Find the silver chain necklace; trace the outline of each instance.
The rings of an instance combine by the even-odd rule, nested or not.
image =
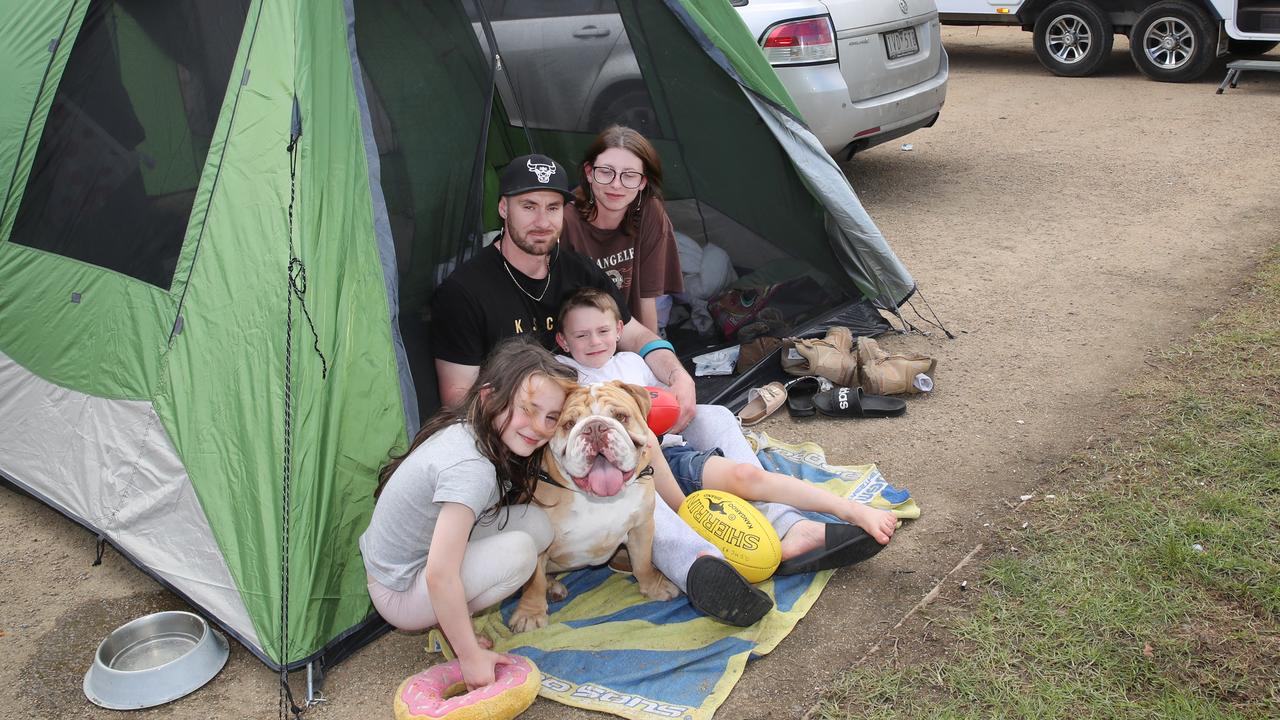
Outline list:
[[[501,251],[501,247],[499,247],[499,253],[507,272],[513,283],[521,292],[532,300],[537,303],[541,303],[549,288],[552,276],[552,271],[553,267],[549,255],[547,258],[547,277],[542,292],[536,297],[523,287],[515,277],[510,265]],[[501,240],[498,244],[501,245]]]

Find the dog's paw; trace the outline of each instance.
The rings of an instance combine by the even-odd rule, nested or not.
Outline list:
[[[548,615],[544,612],[540,613],[524,612],[518,609],[513,614],[510,619],[509,626],[512,631],[517,633],[530,631],[545,627],[548,625]]]
[[[673,584],[666,576],[660,573],[655,573],[653,578],[646,581],[639,582],[639,590],[646,598],[663,601],[672,599],[676,597],[680,594],[678,587]]]
[[[568,595],[568,591],[564,584],[557,580],[553,580],[548,584],[547,597],[550,602],[556,602],[564,600]]]

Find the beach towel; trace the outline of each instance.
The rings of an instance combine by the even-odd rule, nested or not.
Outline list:
[[[551,604],[548,627],[514,635],[506,624],[515,608],[516,597],[474,620],[477,631],[492,637],[496,651],[522,655],[534,661],[544,675],[539,695],[556,702],[633,719],[676,718],[684,720],[709,720],[735,685],[750,660],[773,651],[814,604],[833,571],[772,578],[759,585],[774,598],[777,607],[760,622],[748,628],[734,628],[701,616],[683,596],[666,602],[649,601],[638,592],[633,578],[605,568],[578,570],[560,576],[570,593],[564,601]],[[812,443],[789,445],[761,433],[747,433],[766,468],[812,481],[838,494],[893,510],[900,517],[919,517],[919,509],[907,492],[888,485],[874,465],[828,466],[821,447]],[[433,630],[430,649],[447,653],[438,630]]]

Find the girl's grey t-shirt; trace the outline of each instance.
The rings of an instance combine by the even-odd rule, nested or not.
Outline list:
[[[437,520],[444,502],[464,504],[478,517],[498,503],[499,496],[495,467],[478,450],[475,437],[469,425],[458,423],[444,428],[425,441],[402,462],[388,481],[375,505],[370,524],[358,542],[368,574],[387,588],[401,592],[408,590],[419,571],[424,567]]]

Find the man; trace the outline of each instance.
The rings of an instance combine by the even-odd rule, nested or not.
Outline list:
[[[565,170],[551,158],[535,154],[515,158],[501,175],[498,212],[504,223],[500,238],[458,269],[437,288],[432,304],[432,345],[441,401],[445,406],[458,403],[476,379],[481,361],[500,339],[523,333],[535,333],[546,348],[554,349],[555,320],[562,300],[580,287],[591,286],[610,292],[623,310],[624,328],[619,344],[622,349],[641,354],[654,374],[671,388],[682,408],[674,431],[684,430],[693,417],[696,401],[695,384],[669,345],[631,316],[614,283],[590,259],[559,244],[566,202],[572,198]]]

